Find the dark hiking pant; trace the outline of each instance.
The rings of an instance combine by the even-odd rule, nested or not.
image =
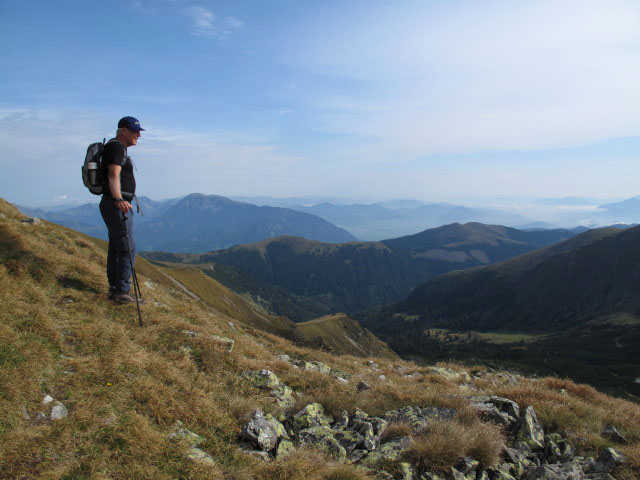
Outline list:
[[[107,275],[109,286],[119,292],[129,292],[131,288],[132,264],[135,265],[136,248],[133,233],[133,211],[128,212],[125,219],[121,211],[116,208],[112,198],[104,195],[100,203],[100,211],[108,230],[108,237],[109,239],[107,261]]]

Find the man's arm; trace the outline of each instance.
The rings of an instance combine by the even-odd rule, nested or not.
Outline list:
[[[109,190],[111,194],[114,199],[121,199],[115,202],[116,207],[125,214],[132,209],[132,205],[127,201],[122,198],[120,179],[121,166],[113,163],[108,165],[108,182]]]

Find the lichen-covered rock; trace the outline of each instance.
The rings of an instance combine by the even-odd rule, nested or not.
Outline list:
[[[280,381],[276,374],[264,368],[263,370],[251,372],[245,372],[242,376],[249,378],[254,386],[264,389],[270,390],[270,394],[275,398],[279,407],[286,408],[292,405],[295,401],[292,389]]]
[[[595,473],[608,473],[620,466],[624,463],[624,457],[618,452],[612,448],[606,448],[600,455],[597,459],[593,467],[592,471]]]
[[[335,429],[345,429],[348,427],[349,423],[349,417],[347,412],[343,411],[340,415],[338,419],[336,419],[333,425],[334,430]]]
[[[267,369],[263,369],[255,372],[245,372],[243,376],[250,378],[254,386],[265,389],[270,389],[278,387],[282,383],[276,374]]]
[[[465,475],[469,475],[473,473],[474,478],[475,476],[475,472],[480,468],[480,462],[470,457],[464,457],[455,467],[461,474]]]
[[[367,450],[372,450],[376,449],[379,443],[379,438],[375,434],[374,428],[371,422],[366,421],[362,420],[356,418],[352,420],[350,428],[351,429],[359,434],[362,438],[361,446]]]
[[[342,460],[346,459],[346,450],[334,436],[334,431],[328,426],[317,426],[298,431],[298,440],[301,445],[311,446],[320,448],[333,457],[338,460]]]
[[[361,462],[363,465],[372,466],[382,460],[388,460],[393,461],[398,459],[403,451],[407,449],[413,442],[412,437],[405,436],[403,437],[397,438],[381,445],[378,449],[370,452]]]
[[[185,439],[191,447],[197,447],[205,441],[204,437],[201,436],[184,428],[182,422],[177,421],[173,424],[171,432],[166,437],[172,440],[178,440]]]
[[[479,413],[480,417],[486,420],[500,425],[509,426],[515,425],[520,417],[520,409],[517,403],[505,398],[496,396],[475,396],[470,398],[472,407]]]
[[[210,335],[209,338],[214,346],[215,350],[225,353],[232,353],[234,345],[234,340],[229,338],[216,335]]]
[[[295,447],[292,441],[289,437],[285,436],[279,441],[276,451],[276,456],[278,457],[285,456],[289,454],[295,450]]]
[[[244,426],[240,435],[240,439],[253,445],[262,451],[269,452],[274,451],[278,444],[278,440],[286,435],[286,431],[283,425],[272,417],[267,418],[262,411],[258,409],[254,413],[246,425]]]
[[[411,425],[415,432],[424,429],[430,422],[438,420],[449,421],[455,416],[455,409],[446,408],[428,407],[424,408],[407,406],[391,411],[386,412],[381,418],[389,422],[403,422]]]
[[[328,426],[333,422],[333,418],[325,413],[324,408],[320,403],[313,403],[308,405],[290,419],[289,423],[292,429],[297,432],[304,429],[320,426]]]
[[[205,438],[184,428],[182,422],[176,421],[173,426],[171,431],[166,437],[174,441],[185,440],[189,445],[187,457],[195,462],[206,465],[214,465],[215,461],[211,456],[201,449],[197,447],[204,442]]]
[[[365,440],[363,436],[356,431],[352,430],[334,430],[334,437],[345,449],[348,455],[350,453],[358,447],[363,445]]]
[[[548,463],[556,463],[570,460],[575,456],[576,452],[572,445],[558,434],[552,434],[545,436],[545,453]]]
[[[199,448],[195,447],[190,447],[187,457],[191,460],[197,463],[205,465],[215,465],[215,460],[208,454],[204,451]]]
[[[617,443],[623,444],[627,444],[628,442],[625,436],[614,426],[608,425],[602,432],[602,436],[611,440]]]
[[[493,467],[489,467],[491,468],[487,468],[486,472],[488,476],[491,480],[517,480],[511,474],[499,468]]]
[[[544,450],[545,444],[543,427],[538,420],[534,409],[532,406],[528,406],[521,416],[520,423],[516,432],[516,439],[524,442],[534,450]]]

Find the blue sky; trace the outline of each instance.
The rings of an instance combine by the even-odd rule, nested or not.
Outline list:
[[[226,1],[148,0],[74,1],[0,0],[0,196],[17,203],[39,206],[56,200],[95,201],[82,187],[79,170],[88,144],[112,135],[120,116],[137,116],[147,130],[131,153],[137,164],[138,192],[157,199],[197,192],[222,195],[327,196],[365,200],[401,198],[469,203],[492,198],[586,196],[606,199],[632,197],[640,192],[640,3],[635,0],[437,1]]]

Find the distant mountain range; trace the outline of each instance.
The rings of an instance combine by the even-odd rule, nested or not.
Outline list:
[[[561,229],[529,232],[498,226],[470,223],[465,225],[453,224],[427,230],[415,235],[377,242],[355,242],[333,244],[311,241],[298,237],[281,237],[203,254],[173,254],[158,252],[150,252],[143,254],[150,259],[201,265],[206,273],[236,291],[249,293],[271,311],[299,321],[339,312],[352,313],[377,307],[403,298],[421,283],[453,270],[469,268],[501,261],[571,237],[576,232]]]
[[[631,384],[640,372],[640,227],[622,230],[611,228],[590,230],[563,242],[494,265],[446,274],[420,285],[404,300],[378,311],[357,317],[363,325],[388,343],[397,353],[425,358],[431,361],[453,358],[473,362],[495,361],[500,365],[514,366],[544,374],[562,373],[607,389],[640,395],[640,388]],[[553,367],[546,365],[548,356],[554,356]]]
[[[225,248],[233,245],[252,242],[281,235],[299,235],[310,239],[331,242],[344,242],[357,240],[352,234],[319,217],[290,209],[275,207],[260,207],[213,195],[192,194],[183,198],[157,202],[145,197],[139,197],[142,215],[136,215],[136,239],[139,251],[158,249],[175,252],[195,252]],[[19,207],[25,214],[46,219],[99,238],[106,239],[107,233],[97,205],[92,203],[61,210],[48,211],[26,207]]]

